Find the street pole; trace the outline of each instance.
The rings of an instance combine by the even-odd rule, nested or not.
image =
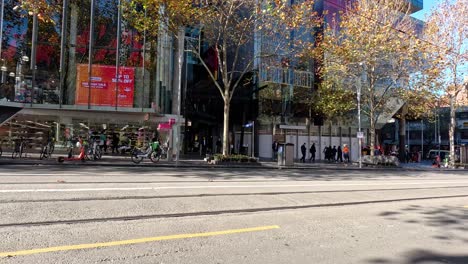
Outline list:
[[[252,123],[252,157],[255,157],[255,120],[253,120]]]
[[[116,41],[117,39],[116,50],[116,72],[115,76],[116,80],[115,85],[115,109],[117,112],[118,108],[118,104],[119,88],[120,71],[119,73],[120,67],[120,59],[121,39],[121,15],[122,11],[121,4],[121,0],[119,0],[118,3],[118,11],[117,26]]]
[[[64,71],[65,67],[65,57],[66,35],[66,31],[68,19],[68,0],[64,0],[63,2],[62,19],[61,37],[60,52],[60,65],[59,69],[60,77],[59,98],[59,107],[62,108],[63,100],[63,91],[65,79],[65,75]]]
[[[92,67],[93,57],[92,59],[94,36],[94,18],[95,0],[91,0],[90,25],[89,36],[88,65],[88,109],[91,109],[91,91],[92,71]]]
[[[32,82],[31,99],[31,103],[30,101],[31,106],[32,106],[34,99],[34,94],[36,82],[35,80],[36,78],[36,59],[37,47],[38,27],[38,15],[36,11],[34,11],[33,16],[33,22],[31,50],[30,67],[32,71]]]
[[[438,111],[437,116],[437,127],[438,133],[437,131],[438,139],[438,155],[440,156],[441,145],[441,141],[440,124],[440,101],[438,104],[437,113]]]
[[[361,136],[361,102],[360,104],[361,96],[361,82],[360,80],[358,87],[357,93],[358,109],[358,128],[360,136]],[[358,148],[359,156],[359,168],[362,168],[362,138],[359,137],[358,140],[359,146],[358,144],[359,150]]]
[[[424,124],[422,119],[421,122],[421,158],[420,156],[422,162],[423,159],[424,153]]]
[[[146,50],[146,23],[145,26],[143,34],[143,51],[142,58],[143,56],[142,65],[142,88],[141,103],[141,107],[142,113],[144,110],[144,100],[146,88],[145,87],[145,80],[146,76],[145,74],[145,70],[146,64],[145,66]],[[147,10],[145,6],[144,16],[146,20],[147,13]]]
[[[2,3],[0,11],[0,60],[2,57],[2,51],[3,29],[4,13],[4,7],[5,3],[4,0],[2,0]]]
[[[185,29],[181,27],[178,33],[178,53],[177,77],[176,98],[176,106],[173,110],[173,114],[177,115],[175,127],[177,129],[175,137],[176,163],[177,168],[179,164],[180,154],[180,148],[181,128],[180,123],[181,114],[182,92],[182,75],[184,59],[185,51]]]
[[[407,131],[407,143],[408,153],[410,150],[410,122],[408,122]]]

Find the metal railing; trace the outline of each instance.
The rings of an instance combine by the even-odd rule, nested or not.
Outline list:
[[[285,68],[277,66],[260,65],[259,76],[260,82],[273,83],[277,84],[292,85],[298,87],[304,87],[309,88],[313,86],[314,77],[312,73],[307,71],[303,71],[297,70],[290,68]]]

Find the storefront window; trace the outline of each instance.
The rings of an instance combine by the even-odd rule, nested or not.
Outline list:
[[[34,155],[40,153],[41,148],[49,141],[53,140],[56,151],[66,151],[67,148],[74,145],[79,137],[89,141],[93,136],[99,136],[103,135],[106,143],[102,145],[106,153],[123,154],[136,147],[138,148],[147,146],[152,139],[159,138],[163,146],[167,146],[170,136],[169,131],[157,131],[157,124],[144,121],[137,122],[113,121],[99,121],[95,119],[77,118],[71,118],[66,122],[60,122],[61,117],[47,116],[42,117],[26,115],[22,115],[17,118],[7,123],[0,127],[0,137],[4,151],[11,151],[17,142],[22,141],[27,143],[27,153]]]
[[[38,14],[37,45],[32,46],[33,17],[26,11],[17,6],[19,2],[12,0],[5,0],[5,13],[1,59],[0,85],[0,100],[37,104],[56,104],[90,106],[90,108],[108,107],[131,108],[157,108],[158,102],[170,102],[172,94],[165,92],[172,89],[165,84],[163,92],[159,86],[160,80],[156,73],[157,63],[156,55],[158,47],[157,41],[149,35],[144,37],[144,32],[139,32],[132,28],[130,24],[123,19],[121,25],[121,46],[119,52],[119,81],[116,78],[117,19],[118,15],[117,0],[97,0],[95,6],[94,29],[94,37],[91,66],[92,70],[91,86],[89,85],[88,66],[89,62],[90,0],[80,1],[71,1],[68,8],[64,68],[64,82],[61,88],[60,60],[62,9],[56,7],[56,13],[49,15],[52,20],[44,19],[42,14]],[[36,50],[36,66],[31,68],[31,57]],[[164,107],[162,113],[169,113],[170,107]],[[165,61],[173,60],[169,57]],[[169,52],[167,56],[173,56]]]

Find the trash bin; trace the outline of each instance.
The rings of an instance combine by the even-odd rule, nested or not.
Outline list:
[[[460,148],[460,163],[463,164],[463,165],[468,164],[468,146],[465,145],[461,145]]]
[[[293,166],[294,164],[294,144],[290,143],[285,143],[287,144],[279,144],[278,149],[278,166]]]

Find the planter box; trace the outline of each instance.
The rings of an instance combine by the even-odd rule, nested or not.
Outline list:
[[[215,165],[232,166],[258,166],[262,165],[260,163],[255,161],[256,162],[249,161],[245,162],[227,161],[213,160],[209,163]]]

